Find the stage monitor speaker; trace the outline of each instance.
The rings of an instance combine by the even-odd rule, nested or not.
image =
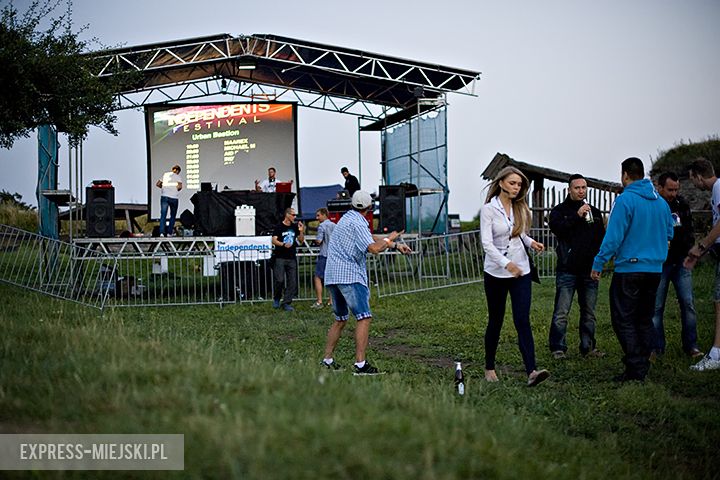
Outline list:
[[[193,229],[195,225],[195,218],[193,213],[187,209],[181,213],[179,218],[180,222],[185,229]]]
[[[385,186],[380,186],[379,192],[380,202],[380,233],[386,233],[405,230],[406,216],[406,209],[405,190],[403,186],[395,185],[389,185]]]
[[[114,212],[115,208],[114,195],[114,188],[98,188],[86,187],[86,236],[93,238],[99,238],[114,237],[115,233]]]

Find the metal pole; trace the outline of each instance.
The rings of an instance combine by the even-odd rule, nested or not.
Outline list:
[[[362,162],[361,131],[361,127],[360,123],[361,121],[360,117],[357,117],[358,129],[358,179],[361,186],[362,186]],[[367,191],[367,188],[364,189]]]
[[[417,154],[416,159],[418,168],[417,169],[417,180],[416,184],[418,191],[418,207],[417,211],[418,219],[418,234],[421,239],[422,237],[422,203],[420,191],[421,190],[420,177],[420,167],[421,163],[420,158],[421,150],[420,141],[421,137],[420,132],[420,103],[418,97],[417,104],[416,130],[417,134]]]
[[[73,167],[72,158],[72,150],[73,150],[68,137],[68,190],[70,192],[72,192],[72,165]],[[68,200],[69,208],[69,235],[70,243],[72,243],[72,230],[73,226],[72,217],[72,202]]]
[[[411,183],[413,176],[413,162],[412,141],[412,137],[413,121],[411,117],[408,121],[408,156],[409,154],[408,162],[408,182]],[[410,202],[410,215],[411,221],[414,221],[415,215],[414,216],[416,204],[412,199]],[[407,214],[406,217],[407,220]]]
[[[77,183],[78,194],[76,196],[76,206],[79,205],[80,207],[77,218],[80,222],[83,218],[83,208],[82,210],[84,191],[84,183],[83,170],[84,166],[83,151],[83,143],[81,140],[80,147],[80,172]],[[80,225],[78,223],[78,228]]]

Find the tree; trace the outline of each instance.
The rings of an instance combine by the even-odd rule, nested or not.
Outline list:
[[[71,4],[68,0],[66,13],[59,16],[53,15],[62,0],[44,1],[35,0],[22,16],[12,4],[2,8],[0,23],[0,86],[0,147],[11,148],[16,139],[29,136],[34,129],[43,124],[53,124],[59,131],[68,134],[70,145],[75,145],[87,136],[89,125],[98,126],[117,136],[115,127],[116,117],[113,112],[116,108],[115,94],[133,79],[127,75],[113,75],[108,79],[100,79],[95,74],[98,60],[87,54],[87,42],[77,38],[85,28],[73,33],[71,15]],[[46,24],[45,29],[41,29],[41,24]]]
[[[690,142],[686,143],[681,141],[672,148],[662,152],[660,152],[652,167],[651,176],[655,177],[665,171],[672,171],[686,179],[689,164],[699,157],[703,157],[713,163],[716,172],[720,174],[720,137],[716,136],[710,136],[706,140],[698,142]]]
[[[11,193],[4,190],[0,190],[0,205],[5,204],[13,206],[21,210],[32,210],[35,208],[22,201],[22,195],[18,193]]]

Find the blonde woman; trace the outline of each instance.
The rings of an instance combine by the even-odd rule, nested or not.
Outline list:
[[[547,370],[536,370],[534,341],[530,323],[531,285],[530,265],[526,248],[531,248],[537,252],[544,252],[544,245],[527,236],[532,219],[526,198],[529,186],[528,178],[517,168],[507,167],[499,172],[491,184],[485,202],[480,211],[480,226],[482,243],[484,251],[484,285],[488,306],[489,319],[485,335],[485,379],[490,382],[499,381],[495,369],[495,358],[505,313],[506,297],[510,293],[514,323],[518,336],[519,347],[528,377],[528,386],[535,386],[549,377]]]

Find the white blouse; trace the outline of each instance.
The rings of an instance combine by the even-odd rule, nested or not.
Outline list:
[[[521,270],[523,276],[531,272],[527,253],[525,248],[530,246],[534,240],[527,235],[522,234],[518,237],[510,238],[514,223],[514,215],[512,208],[508,216],[498,197],[498,195],[482,206],[480,212],[480,223],[481,239],[484,251],[484,271],[492,276],[500,278],[510,278],[514,276],[505,268],[512,260]]]

